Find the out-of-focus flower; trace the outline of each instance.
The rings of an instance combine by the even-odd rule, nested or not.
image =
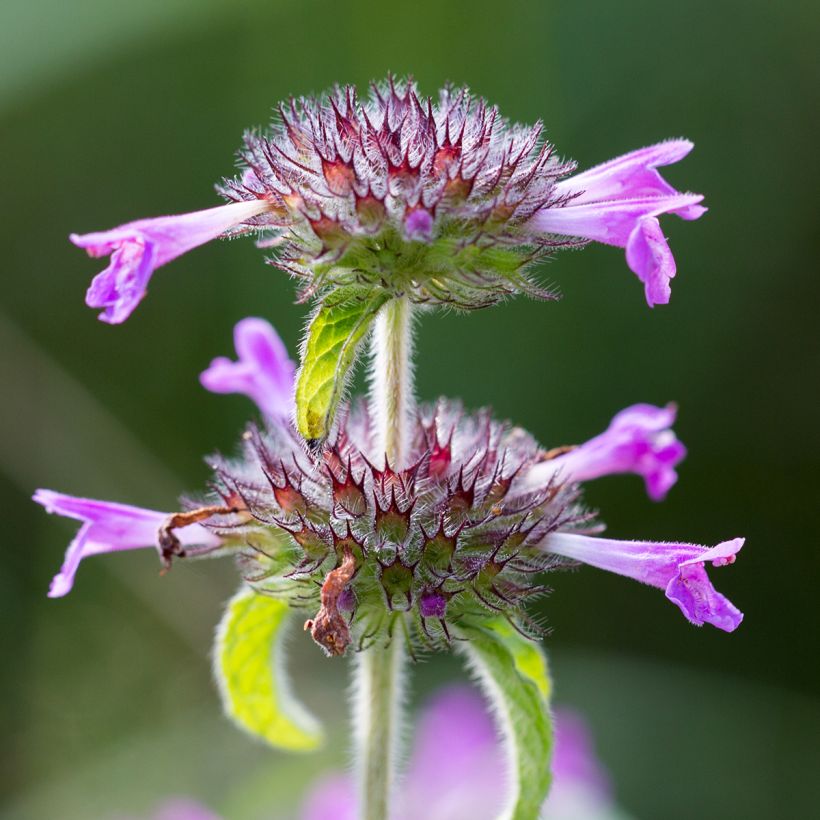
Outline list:
[[[232,361],[225,357],[216,358],[200,377],[203,386],[213,393],[242,393],[251,398],[267,418],[287,421],[293,416],[295,365],[289,357],[284,344],[272,326],[263,319],[250,317],[237,322],[234,332],[234,342],[239,361]]]
[[[270,205],[264,199],[252,202],[234,203],[186,214],[137,220],[107,231],[69,236],[72,242],[93,257],[112,256],[109,266],[94,278],[87,292],[86,303],[92,308],[102,308],[100,320],[117,325],[127,319],[145,295],[150,278],[155,270],[190,250],[234,229],[269,209]]]
[[[76,572],[81,561],[88,556],[117,551],[151,547],[160,549],[160,529],[169,518],[170,514],[117,503],[80,498],[40,488],[34,495],[33,499],[49,512],[83,521],[82,526],[68,548],[60,571],[51,582],[49,597],[60,597],[66,595],[72,588]],[[174,535],[182,547],[197,545],[206,548],[216,547],[221,542],[219,538],[201,525],[195,523],[177,529]]]
[[[174,796],[166,799],[158,805],[151,815],[138,817],[134,815],[126,815],[118,814],[110,818],[110,820],[222,820],[222,818],[200,803],[187,796]]]
[[[676,406],[657,407],[647,404],[638,404],[617,413],[606,431],[570,451],[536,465],[519,480],[522,484],[534,486],[547,480],[552,476],[559,475],[565,480],[584,481],[619,473],[636,473],[644,478],[648,495],[655,501],[661,501],[677,480],[676,465],[686,456],[686,448],[677,438],[671,427],[675,420]]]
[[[424,709],[418,719],[413,750],[405,776],[398,784],[394,802],[396,809],[395,820],[495,820],[504,804],[506,784],[504,756],[489,715],[479,695],[467,687],[452,687],[439,692]],[[542,811],[544,820],[607,820],[624,817],[614,805],[606,774],[595,756],[589,731],[582,718],[573,712],[559,710],[556,716],[556,738],[552,764],[554,779],[550,795]],[[301,820],[356,820],[356,798],[353,781],[345,775],[330,775],[318,783],[306,800]]]
[[[705,570],[706,562],[718,567],[732,564],[744,543],[743,537],[723,542],[711,548],[691,544],[618,540],[557,532],[546,536],[542,545],[546,551],[625,576],[664,590],[667,598],[677,604],[689,621],[698,626],[709,623],[727,632],[735,631],[744,616],[729,600],[715,590]]]
[[[663,179],[656,168],[678,162],[695,147],[689,140],[671,140],[632,152],[558,182],[555,187],[556,195],[564,197],[561,207],[548,206],[542,209],[533,217],[533,224],[543,231],[588,239],[626,249],[627,264],[644,284],[647,303],[651,306],[668,303],[671,291],[669,282],[676,274],[675,262],[659,224],[658,215],[671,213],[687,220],[698,219],[707,209],[700,205],[703,195],[678,192]]]

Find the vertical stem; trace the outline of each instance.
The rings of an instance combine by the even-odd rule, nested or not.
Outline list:
[[[371,344],[372,365],[371,374],[371,409],[376,429],[375,449],[377,455],[385,455],[394,469],[401,469],[407,456],[409,441],[408,419],[413,400],[413,378],[411,358],[412,348],[411,323],[411,304],[404,298],[396,298],[387,303],[376,317]]]
[[[356,733],[356,758],[358,767],[360,820],[389,820],[390,800],[395,774],[398,741],[401,727],[402,685],[405,657],[405,637],[402,623],[394,622],[388,646],[378,643],[358,654],[354,682],[354,722]],[[394,469],[405,467],[410,441],[409,420],[413,399],[411,355],[411,306],[405,298],[395,298],[385,305],[377,317],[372,338],[371,411],[375,426],[375,453],[384,455]]]
[[[390,816],[390,800],[394,785],[398,740],[401,726],[402,684],[405,655],[402,628],[397,627],[388,646],[377,644],[357,654],[354,681],[354,700],[359,788],[359,817],[363,820],[387,820]]]

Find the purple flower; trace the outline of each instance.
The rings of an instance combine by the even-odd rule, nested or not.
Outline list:
[[[398,787],[395,802],[395,820],[449,820],[468,817],[472,820],[490,820],[498,815],[503,806],[506,787],[506,764],[491,719],[479,695],[466,687],[454,686],[439,692],[420,714],[413,752],[406,775]],[[614,815],[607,778],[595,757],[589,732],[579,715],[561,710],[556,717],[556,743],[552,763],[554,782],[550,796],[544,806],[544,816],[556,820],[573,820],[594,815],[603,819]],[[309,795],[302,813],[302,820],[356,820],[356,798],[352,780],[344,775],[331,775],[320,782]]]
[[[289,358],[284,344],[272,326],[261,318],[246,318],[237,323],[234,330],[234,343],[238,356],[238,362],[224,357],[216,358],[200,377],[201,384],[212,393],[242,393],[251,398],[265,415],[271,418],[286,421],[293,415],[295,365]]]
[[[117,551],[151,547],[159,548],[159,530],[170,514],[117,503],[80,498],[40,488],[32,498],[49,512],[83,521],[83,525],[67,549],[62,567],[52,581],[48,595],[53,598],[65,596],[72,588],[76,572],[81,561],[87,556]],[[217,546],[221,540],[200,524],[193,524],[174,530],[182,546],[190,545]]]
[[[546,551],[625,576],[664,590],[667,598],[678,606],[689,621],[698,626],[708,623],[727,632],[735,631],[744,616],[729,600],[715,590],[706,573],[705,564],[710,561],[716,567],[732,564],[745,539],[739,538],[723,542],[711,548],[681,543],[626,541],[556,532],[547,536],[541,544]]]
[[[107,323],[118,324],[127,319],[145,295],[149,280],[156,269],[188,251],[213,239],[269,209],[272,205],[266,200],[255,199],[247,202],[233,203],[191,213],[133,221],[108,231],[81,235],[71,234],[70,239],[76,245],[86,249],[91,257],[112,256],[108,267],[94,278],[87,292],[86,302],[89,307],[104,309],[99,318]]]
[[[676,274],[675,262],[659,224],[658,216],[669,212],[689,221],[699,218],[706,210],[700,203],[703,195],[679,192],[663,179],[656,168],[677,162],[691,151],[694,144],[687,140],[672,140],[632,152],[559,182],[555,185],[554,194],[565,199],[563,205],[553,204],[538,211],[531,222],[538,229],[554,234],[580,237],[626,249],[627,264],[644,284],[647,302],[651,306],[668,303],[670,296],[670,281]]]
[[[671,429],[677,411],[674,405],[659,407],[648,404],[637,404],[623,410],[615,416],[606,431],[567,453],[533,467],[524,478],[526,485],[542,484],[558,473],[562,478],[574,481],[585,481],[612,474],[633,473],[643,476],[648,496],[654,501],[661,501],[677,480],[676,465],[686,456],[686,449]]]

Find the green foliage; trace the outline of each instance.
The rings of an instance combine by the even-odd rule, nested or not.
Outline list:
[[[264,739],[273,746],[296,751],[305,751],[317,748],[322,740],[322,731],[316,721],[291,695],[283,670],[283,634],[287,616],[292,611],[285,601],[260,594],[244,586],[230,601],[217,631],[214,666],[225,712],[243,729]]]
[[[549,704],[551,685],[546,658],[540,646],[517,632],[506,619],[499,618],[475,619],[471,624],[463,623],[460,630],[468,640],[461,645],[461,650],[479,679],[500,721],[513,775],[512,791],[505,816],[509,820],[536,820],[551,783],[550,763],[553,737]]]
[[[356,350],[368,331],[378,311],[391,296],[386,291],[377,291],[369,294],[358,288],[343,288],[332,295],[332,302],[321,305],[309,325],[296,387],[297,424],[300,432],[308,440],[320,440],[326,437],[355,359]]]

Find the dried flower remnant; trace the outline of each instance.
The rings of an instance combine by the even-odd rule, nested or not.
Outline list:
[[[669,280],[676,274],[675,264],[657,220],[665,212],[696,220],[704,211],[699,194],[679,193],[661,177],[656,168],[679,161],[692,149],[691,141],[673,140],[633,152],[574,176],[575,163],[558,159],[553,146],[543,140],[541,123],[527,126],[507,122],[496,108],[464,88],[444,87],[436,99],[421,97],[412,81],[404,83],[389,78],[361,100],[353,86],[338,87],[323,97],[294,99],[280,105],[270,131],[248,130],[240,156],[244,169],[238,177],[224,180],[217,189],[232,204],[196,213],[131,222],[107,232],[71,237],[94,256],[112,254],[112,265],[95,279],[87,297],[89,306],[103,308],[103,321],[124,322],[142,298],[153,270],[190,249],[219,236],[259,233],[261,246],[275,249],[270,262],[301,280],[300,299],[328,298],[337,290],[360,299],[378,289],[422,304],[471,309],[487,306],[517,292],[552,300],[556,292],[537,285],[530,274],[534,265],[562,247],[575,247],[590,240],[625,248],[629,266],[644,283],[649,306],[669,301]]]

